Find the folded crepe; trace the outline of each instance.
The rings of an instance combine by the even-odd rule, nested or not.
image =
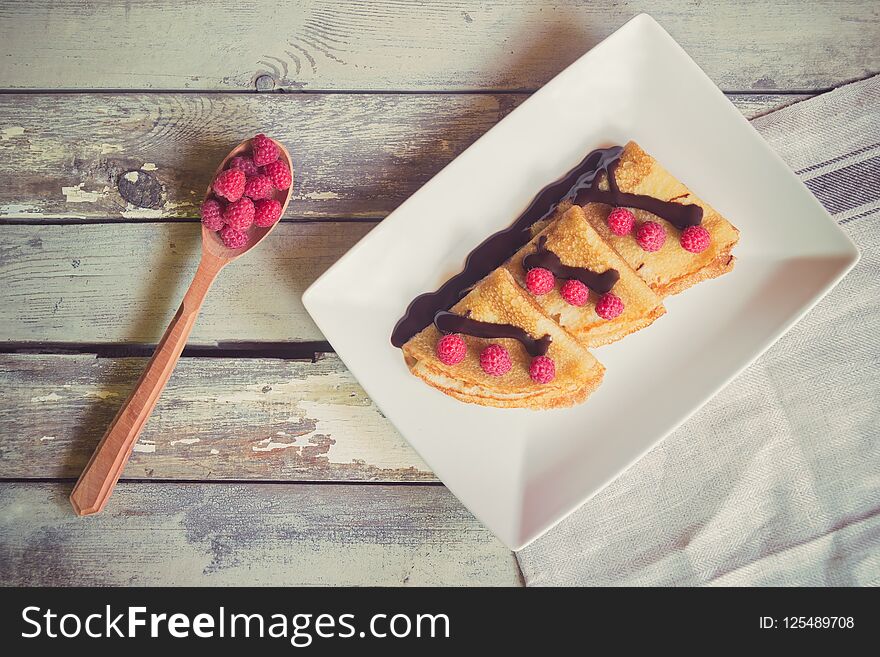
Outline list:
[[[488,406],[542,409],[569,406],[584,400],[597,388],[604,374],[604,368],[587,349],[552,320],[545,316],[513,279],[508,269],[499,268],[481,281],[451,309],[452,313],[478,321],[512,325],[520,328],[536,340],[548,335],[552,340],[546,355],[554,361],[557,376],[549,383],[537,383],[530,378],[529,367],[532,358],[518,340],[507,338],[480,338],[462,334],[468,350],[464,360],[454,365],[443,364],[436,355],[436,345],[442,335],[433,324],[411,338],[402,348],[406,362],[412,373],[439,390],[462,401]],[[479,353],[490,344],[500,344],[509,352],[512,363],[512,369],[503,376],[491,376],[480,367]]]
[[[620,192],[642,195],[669,202],[697,205],[703,209],[702,226],[708,231],[711,240],[708,248],[700,253],[689,252],[679,245],[680,230],[664,219],[645,210],[630,208],[636,218],[636,225],[649,221],[660,223],[666,230],[667,236],[664,246],[656,252],[645,252],[637,243],[635,237],[636,231],[629,235],[619,236],[612,233],[605,220],[613,208],[604,204],[590,202],[589,206],[598,206],[598,211],[587,212],[587,218],[599,234],[660,297],[678,293],[703,280],[719,276],[733,269],[735,258],[730,254],[739,237],[739,231],[708,204],[700,199],[634,142],[629,142],[624,148],[614,172],[614,178]],[[549,221],[557,221],[571,206],[570,202],[562,203]],[[599,189],[609,190],[608,177],[603,172],[598,179]],[[546,223],[534,227],[534,231],[542,230]]]
[[[442,333],[432,324],[403,344],[404,358],[412,373],[439,390],[462,401],[490,406],[544,409],[573,405],[586,399],[601,382],[605,369],[586,348],[612,342],[648,325],[665,312],[661,299],[702,281],[731,271],[735,262],[731,252],[738,240],[738,230],[673,176],[635,143],[630,141],[588,187],[580,187],[573,200],[563,201],[549,218],[531,226],[531,240],[499,268],[475,285],[451,310],[452,323],[442,327],[470,325],[459,318],[512,326],[519,338],[484,338],[462,335],[466,348],[464,359],[453,365],[442,363],[436,352]],[[545,340],[552,339],[546,354],[555,364],[556,377],[546,383],[538,383],[528,375],[536,341]],[[512,368],[500,377],[489,374],[480,366],[480,352],[490,344],[501,344],[510,355]],[[667,233],[664,245],[654,253],[643,250],[636,241],[637,228],[648,221],[659,223]],[[545,294],[533,296],[525,282],[530,267],[555,268],[555,287]],[[610,230],[606,219],[615,206],[628,207],[636,218],[635,230],[620,237]],[[697,254],[680,246],[682,231],[698,222],[709,233],[709,246]],[[574,278],[592,287],[586,302],[580,306],[569,304],[560,293],[564,281]],[[597,302],[607,293],[606,301],[618,297],[623,304],[622,312],[597,314]]]
[[[604,319],[597,314],[596,307],[602,292],[592,289],[586,304],[582,306],[570,305],[559,292],[565,280],[557,275],[555,288],[546,294],[531,297],[550,318],[554,320],[586,346],[597,346],[613,342],[649,325],[666,312],[661,300],[637,274],[600,236],[589,219],[600,223],[605,218],[604,205],[590,204],[584,208],[574,206],[540,232],[505,265],[522,288],[528,293],[526,283],[527,269],[522,262],[541,248],[555,254],[563,266],[588,269],[599,275],[614,269],[620,276],[609,291],[623,301],[624,311],[612,319]]]

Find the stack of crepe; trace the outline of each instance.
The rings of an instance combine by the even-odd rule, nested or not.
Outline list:
[[[710,233],[710,246],[700,254],[687,251],[679,245],[680,231],[669,222],[646,211],[632,208],[637,222],[652,221],[662,224],[668,234],[664,246],[657,252],[643,251],[633,235],[617,236],[609,230],[606,219],[613,207],[595,202],[582,206],[562,203],[550,218],[533,226],[533,238],[501,266],[475,285],[450,311],[476,320],[518,326],[537,339],[547,334],[553,339],[547,355],[556,363],[556,376],[550,383],[538,384],[528,374],[530,357],[517,340],[479,338],[463,335],[468,350],[464,361],[450,366],[440,362],[434,350],[441,335],[432,324],[413,337],[402,347],[409,370],[430,385],[462,401],[490,406],[543,409],[567,406],[583,401],[600,385],[605,369],[586,348],[612,343],[651,324],[666,312],[661,300],[706,279],[719,276],[733,269],[734,257],[730,254],[738,239],[738,231],[713,208],[701,200],[632,141],[622,151],[614,176],[619,191],[678,203],[699,205],[703,211],[702,226]],[[613,268],[620,276],[611,292],[623,301],[625,311],[611,320],[600,319],[594,308],[599,296],[592,293],[584,306],[569,305],[560,294],[561,281],[547,294],[535,297],[525,289],[526,272],[522,260],[537,249],[539,242],[568,266],[588,269],[599,274]],[[479,364],[480,350],[494,342],[505,347],[511,356],[512,369],[502,377],[488,375]],[[600,173],[599,189],[608,189],[607,177]]]

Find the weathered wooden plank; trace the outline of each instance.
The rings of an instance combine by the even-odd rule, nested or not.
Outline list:
[[[3,85],[9,88],[193,89],[232,90],[278,87],[295,90],[378,90],[535,89],[639,12],[651,12],[723,89],[737,92],[826,88],[879,69],[877,3],[870,0],[782,0],[774,2],[639,0],[623,3],[612,0],[558,0],[537,3],[530,0],[491,0],[478,3],[393,1],[363,3],[356,0],[281,0],[243,5],[230,0],[196,3],[81,2],[77,0],[61,0],[51,3],[5,2],[0,10],[0,58],[4,63]]]
[[[21,95],[0,95],[0,220],[147,220],[197,217],[197,207],[217,163],[240,138],[263,130],[290,145],[296,171],[295,197],[287,213],[287,219],[382,218],[527,97],[521,94],[419,95],[265,95],[213,94]],[[749,117],[805,97],[786,95],[732,96],[733,102]],[[118,184],[133,171],[137,172],[136,188],[150,193],[124,198]]]
[[[512,585],[521,584],[513,554],[476,521],[443,486],[364,486],[285,484],[249,484],[239,485],[122,483],[103,514],[83,518],[73,515],[68,502],[69,484],[0,483],[0,581],[8,585]]]
[[[142,479],[302,481],[435,481],[431,471],[374,405],[341,362],[334,355],[326,355],[313,362],[262,359],[182,358],[137,444],[122,479]],[[96,358],[90,355],[0,355],[0,422],[4,436],[0,451],[0,478],[77,478],[94,448],[144,368],[146,358]]]
[[[341,217],[378,218],[387,214],[525,97],[496,95],[413,96],[409,95],[256,95],[226,94],[0,95],[0,217],[13,218],[151,219],[198,216],[197,209],[214,169],[230,148],[248,136],[263,131],[284,142],[291,151],[295,168],[294,197],[286,216],[304,218]],[[120,194],[119,182],[129,171],[137,171],[138,187],[153,186],[158,195],[148,195],[150,207],[136,207]]]
[[[4,227],[0,255],[0,341],[113,342],[156,343],[178,307],[198,263],[201,236],[199,224],[167,223],[160,224],[18,225]],[[301,294],[311,282],[370,230],[372,223],[323,223],[281,224],[262,245],[221,272],[204,305],[189,342],[209,345],[225,341],[285,341],[322,340],[320,333],[301,305]]]

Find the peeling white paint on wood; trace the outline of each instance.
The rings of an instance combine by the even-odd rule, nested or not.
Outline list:
[[[125,209],[121,210],[119,214],[123,217],[129,219],[160,219],[166,216],[166,211],[162,208],[146,208],[135,206],[129,202]]]
[[[145,162],[141,167],[142,170],[147,171],[156,171],[158,168],[156,164],[151,162]]]
[[[277,442],[269,438],[261,440],[250,449],[255,452],[267,452],[298,447],[308,446],[308,443],[297,444],[298,439],[294,439],[294,441],[289,443]]]
[[[165,201],[160,208],[149,208],[139,207],[127,202],[125,209],[118,213],[123,217],[129,219],[160,219],[172,216],[177,216],[181,215],[181,209],[185,210],[193,207],[190,202],[182,203],[184,202]],[[129,179],[132,182],[137,182],[138,172],[128,172],[125,177],[134,176],[135,180]]]
[[[322,192],[311,192],[304,194],[298,195],[293,198],[301,200],[307,199],[314,200],[331,200],[340,198],[340,195],[334,192],[328,191]]]
[[[41,443],[43,441],[51,441],[55,440],[55,436],[42,436],[40,439]]]
[[[152,453],[156,452],[156,445],[152,441],[140,439],[134,446],[133,451],[141,453]]]
[[[11,203],[0,206],[0,216],[5,216],[10,217],[15,216],[19,217],[24,216],[40,216],[41,212],[37,206],[30,204],[25,204]]]
[[[200,438],[185,438],[169,441],[169,445],[173,446],[178,444],[191,445],[200,442]]]
[[[120,144],[102,143],[99,147],[99,151],[101,155],[106,155],[115,153],[119,153],[123,151],[123,146]],[[107,113],[106,111],[102,112],[103,113]]]
[[[119,397],[119,393],[117,392],[105,390],[98,390],[94,391],[90,390],[86,392],[86,396],[90,398],[96,398],[102,400],[112,399]]]
[[[10,126],[0,130],[0,141],[8,141],[16,137],[24,135],[25,129],[21,126]]]
[[[316,418],[316,427],[312,435],[342,435],[350,431],[359,431],[367,440],[371,437],[377,437],[387,430],[387,421],[381,416],[377,407],[371,401],[368,405],[358,406],[338,406],[318,401],[303,401],[298,405],[304,409],[307,417]],[[365,448],[366,441],[350,442],[338,441],[329,448],[327,459],[332,463],[344,464],[362,461],[367,458],[378,467],[385,468],[400,467],[401,463],[412,461],[411,450],[408,444],[397,444],[394,450],[389,449],[378,455]]]
[[[37,403],[54,402],[61,400],[63,397],[54,392],[45,395],[40,395],[31,397],[30,401],[33,403]]]
[[[139,175],[137,171],[131,171],[124,174],[124,179],[132,183],[138,183]]]
[[[51,221],[54,220],[62,220],[66,221],[73,220],[84,220],[93,218],[84,214],[75,213],[70,211],[66,211],[54,213],[47,213],[37,207],[32,206],[24,211],[13,210],[6,214],[0,213],[0,219],[23,219],[27,220],[38,219]],[[88,206],[77,206],[81,209]],[[10,204],[14,207],[15,204]]]
[[[83,189],[85,183],[80,183],[75,186],[64,186],[60,189],[65,197],[67,203],[92,203],[96,202],[109,191],[109,187],[105,186],[103,190],[99,191],[87,191]]]

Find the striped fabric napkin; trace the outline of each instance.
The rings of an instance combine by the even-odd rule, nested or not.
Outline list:
[[[859,247],[862,257],[857,266],[822,302],[751,367],[659,446],[552,531],[516,554],[527,585],[880,585],[880,75],[754,119],[753,125],[794,170]]]

